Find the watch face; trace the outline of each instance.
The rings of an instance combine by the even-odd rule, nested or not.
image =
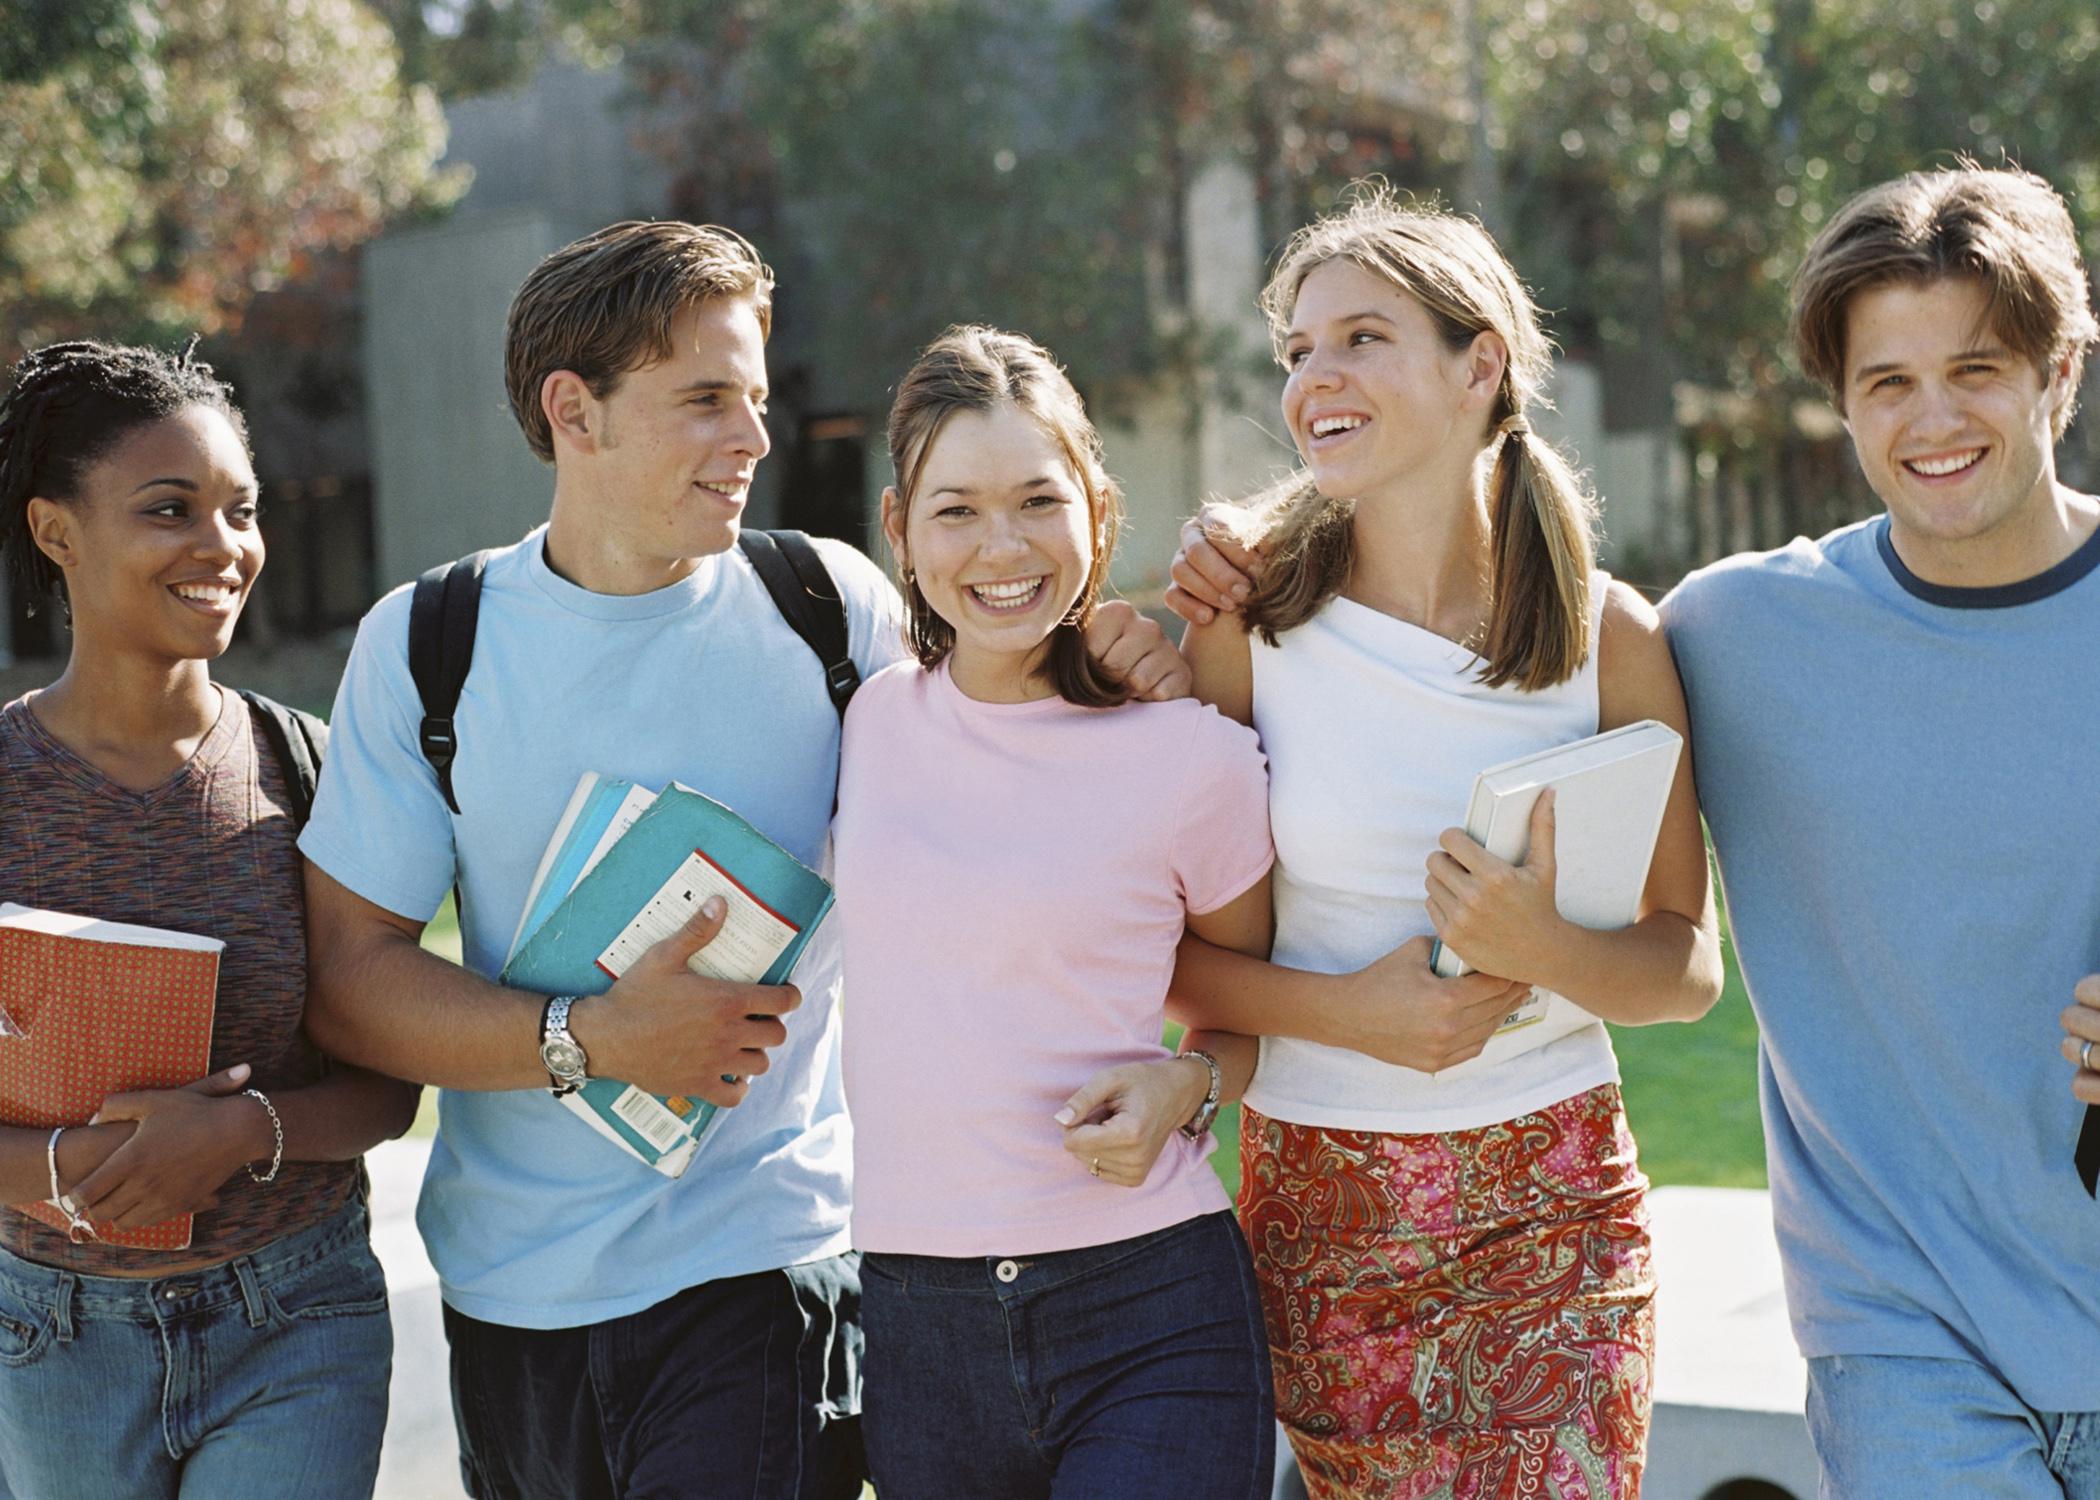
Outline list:
[[[580,1078],[584,1075],[586,1060],[582,1049],[572,1042],[556,1038],[544,1042],[541,1049],[542,1061],[548,1071],[556,1077],[567,1079]]]

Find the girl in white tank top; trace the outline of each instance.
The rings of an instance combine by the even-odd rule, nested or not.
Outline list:
[[[1264,1038],[1242,1128],[1242,1216],[1265,1292],[1280,1411],[1314,1497],[1474,1493],[1635,1497],[1645,1456],[1654,1327],[1643,1193],[1604,1025],[1697,1019],[1720,993],[1719,939],[1688,765],[1679,770],[1638,922],[1621,932],[1587,932],[1558,917],[1545,799],[1524,866],[1506,866],[1452,827],[1481,768],[1647,717],[1684,729],[1683,697],[1653,609],[1593,566],[1593,501],[1525,417],[1551,366],[1535,306],[1491,239],[1473,221],[1368,195],[1296,236],[1262,298],[1287,372],[1282,412],[1308,470],[1254,503],[1243,530],[1263,559],[1242,619],[1220,618],[1189,632],[1198,693],[1258,728],[1271,763],[1276,967],[1186,943],[1175,989],[1193,1020]],[[1533,987],[1550,995],[1545,1022],[1497,1036],[1500,1020]],[[1433,937],[1448,943],[1480,972],[1443,981],[1427,965]]]

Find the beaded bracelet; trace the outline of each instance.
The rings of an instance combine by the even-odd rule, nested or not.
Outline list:
[[[274,1142],[272,1159],[268,1174],[256,1174],[251,1163],[246,1164],[245,1168],[251,1180],[259,1184],[269,1184],[277,1178],[283,1159],[284,1135],[281,1120],[278,1113],[265,1094],[253,1087],[241,1091],[258,1101],[268,1114],[273,1128]]]
[[[98,1238],[90,1221],[81,1214],[68,1195],[61,1191],[56,1153],[59,1138],[67,1127],[61,1126],[54,1129],[47,1141],[47,1160],[51,1190],[50,1203],[66,1216],[68,1223],[67,1234],[70,1241],[76,1244],[93,1242]]]

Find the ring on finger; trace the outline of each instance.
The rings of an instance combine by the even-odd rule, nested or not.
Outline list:
[[[2079,1055],[2079,1060],[2081,1068],[2088,1071],[2093,1071],[2094,1067],[2091,1057],[2094,1041],[2089,1039],[2083,1042]]]
[[[1090,1176],[1097,1178],[1101,1175],[1100,1157],[1096,1156],[1092,1158],[1089,1167],[1089,1172]]]

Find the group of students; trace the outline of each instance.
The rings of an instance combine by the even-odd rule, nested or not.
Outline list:
[[[1774,1206],[1827,1494],[2100,1497],[2100,1216],[2069,1159],[2100,1033],[2100,504],[2056,481],[2053,461],[2096,328],[2067,210],[2038,178],[1967,168],[1906,177],[1857,197],[1821,233],[1797,282],[1796,350],[1839,407],[1886,516],[1693,575],[1657,610],[1595,567],[1595,501],[1533,425],[1551,353],[1524,283],[1477,223],[1368,191],[1291,239],[1264,295],[1299,473],[1187,529],[1169,601],[1192,622],[1181,648],[1104,591],[1122,514],[1097,431],[1051,352],[1014,332],[953,327],[897,383],[881,517],[897,584],[845,544],[820,542],[862,682],[841,722],[818,664],[735,543],[764,432],[771,272],[733,232],[675,223],[618,224],[549,256],[512,304],[504,372],[514,413],[556,481],[549,524],[488,558],[448,784],[425,757],[404,589],[367,615],[347,666],[309,819],[250,706],[209,679],[262,562],[254,472],[228,390],[190,357],[75,343],[29,354],[0,408],[0,513],[17,578],[70,611],[74,653],[60,681],[0,710],[0,898],[226,938],[212,1074],[190,1088],[119,1096],[83,1127],[0,1130],[0,1197],[128,1227],[196,1211],[188,1252],[129,1251],[0,1211],[0,1496],[369,1495],[385,1416],[392,1338],[354,1161],[408,1124],[420,1083],[445,1090],[417,1220],[441,1277],[463,1477],[475,1497],[696,1496],[954,1498],[1266,1497],[1278,1416],[1315,1497],[1635,1496],[1645,1457],[1656,1343],[1644,1191],[1605,1025],[1697,1019],[1722,987],[1702,805],[1757,1017]],[[494,984],[549,830],[581,772],[705,790],[837,883],[838,903],[787,986],[726,984],[687,967],[722,921],[712,905],[595,997],[529,995]],[[1513,867],[1450,827],[1482,767],[1646,718],[1689,735],[1637,922],[1595,933],[1558,916],[1550,798]],[[704,1156],[676,1180],[623,1157],[547,1096],[582,1070],[723,1105]],[[1238,1215],[1206,1163],[1217,1108],[1243,1100]],[[422,951],[421,928],[457,889],[464,964]],[[1462,951],[1475,972],[1437,977],[1431,941]],[[1534,991],[1544,1020],[1498,1035]]]

